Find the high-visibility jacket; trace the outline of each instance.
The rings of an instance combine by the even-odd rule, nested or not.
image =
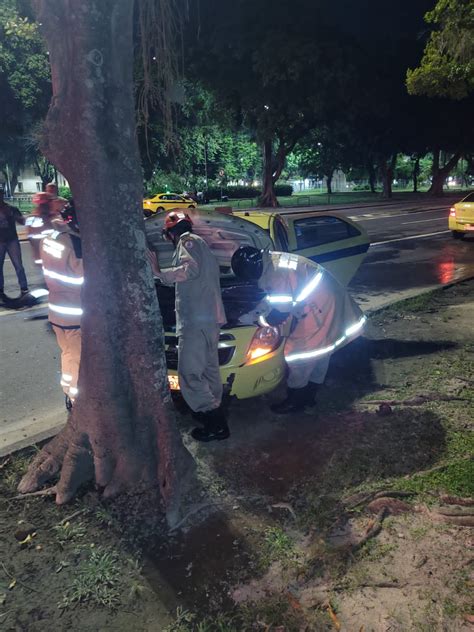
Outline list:
[[[33,250],[34,262],[38,265],[42,263],[40,251],[41,240],[47,235],[52,233],[55,229],[64,224],[60,215],[54,211],[47,214],[41,212],[36,207],[31,214],[26,218],[25,222],[26,232],[31,244]]]
[[[285,344],[285,359],[290,365],[294,362],[309,362],[331,353],[351,341],[361,333],[366,318],[345,289],[330,273],[321,266],[299,255],[280,252],[271,252],[264,256],[264,266],[263,273],[258,284],[266,293],[267,313],[276,308],[279,312],[291,314],[295,318],[294,327]]]
[[[41,245],[41,253],[43,273],[49,292],[49,311],[48,318],[52,324],[65,328],[71,328],[80,326],[82,313],[81,296],[81,290],[84,282],[82,257],[80,237],[65,226],[62,231],[56,230],[42,240]]]
[[[175,302],[177,323],[176,328],[178,334],[185,328],[209,329],[226,323],[226,318],[221,294],[219,265],[217,260],[210,250],[206,242],[200,237],[192,233],[184,233],[180,238],[175,251],[171,268],[161,270],[157,276],[164,283],[169,285],[175,284],[176,297]]]

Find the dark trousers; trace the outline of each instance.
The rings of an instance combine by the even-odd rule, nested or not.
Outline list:
[[[0,291],[3,291],[4,287],[4,282],[3,267],[6,254],[8,254],[15,269],[20,287],[21,290],[27,290],[28,286],[25,271],[22,262],[21,249],[19,239],[15,239],[5,242],[0,242]]]

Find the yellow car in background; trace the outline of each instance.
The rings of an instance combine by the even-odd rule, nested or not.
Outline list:
[[[145,217],[149,217],[161,211],[167,211],[179,208],[184,209],[194,209],[198,204],[191,198],[184,195],[173,193],[159,193],[152,197],[144,200],[143,205],[143,210]]]
[[[450,208],[448,224],[452,234],[453,238],[457,239],[464,238],[466,234],[474,234],[474,192],[471,192],[462,200]]]
[[[265,295],[255,284],[235,278],[230,265],[231,258],[236,249],[243,245],[298,253],[319,262],[346,286],[361,264],[370,245],[369,238],[363,229],[339,214],[327,212],[303,212],[290,215],[257,211],[222,213],[200,209],[190,209],[189,214],[193,222],[193,231],[205,239],[220,265],[222,296],[228,322],[221,329],[218,351],[222,382],[227,393],[241,399],[262,395],[276,388],[285,376],[284,345],[286,332],[284,328],[263,326],[249,316]],[[171,390],[179,390],[177,371],[178,353],[178,341],[175,330],[175,304],[174,287],[167,287],[157,282],[157,291],[165,332],[165,348]],[[156,252],[162,268],[171,267],[174,249],[171,243],[161,239],[165,214],[158,214],[145,222],[147,242],[150,248]]]

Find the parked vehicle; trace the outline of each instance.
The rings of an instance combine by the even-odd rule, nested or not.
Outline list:
[[[359,267],[369,246],[369,240],[365,231],[353,222],[334,213],[309,212],[287,216],[276,213],[252,212],[229,214],[194,209],[189,212],[196,233],[205,239],[218,260],[221,272],[222,295],[228,323],[220,330],[219,357],[222,381],[227,391],[238,398],[242,399],[264,394],[274,389],[284,377],[285,366],[283,349],[286,331],[282,328],[263,326],[248,319],[249,315],[264,297],[264,293],[255,285],[235,278],[230,265],[232,255],[238,247],[245,245],[294,252],[304,255],[325,266],[344,284],[348,283]],[[171,389],[178,389],[177,366],[177,340],[175,329],[174,288],[164,286],[157,282],[157,291],[165,332],[165,347]],[[145,221],[148,244],[157,254],[161,268],[172,266],[173,246],[161,238],[165,214],[159,214]]]
[[[146,218],[158,212],[171,210],[179,208],[191,209],[197,207],[197,202],[188,196],[172,193],[160,193],[152,197],[145,199],[143,203],[143,211]]]
[[[452,232],[453,238],[457,239],[464,238],[466,234],[474,234],[474,192],[471,192],[461,201],[453,205],[450,209],[448,222],[449,228]]]

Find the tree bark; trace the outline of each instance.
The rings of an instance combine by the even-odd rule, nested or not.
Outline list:
[[[260,206],[274,208],[279,206],[275,191],[275,184],[280,177],[284,167],[287,155],[292,151],[297,141],[293,141],[288,144],[280,136],[279,144],[275,157],[273,153],[273,141],[268,139],[263,142],[263,183],[262,194],[259,201]]]
[[[328,195],[332,194],[332,182],[334,170],[332,170],[327,176],[326,174],[326,179],[327,193]]]
[[[279,205],[274,188],[275,180],[273,176],[274,170],[273,141],[268,139],[263,142],[263,180],[262,193],[259,202],[259,206],[274,208],[278,207]]]
[[[418,178],[420,171],[420,159],[421,158],[417,157],[414,164],[412,173],[413,185],[413,192],[416,193],[418,192]]]
[[[397,154],[393,154],[389,160],[384,161],[382,169],[383,185],[383,197],[388,198],[392,198],[392,187],[393,175],[396,163]]]
[[[46,446],[34,460],[19,487],[20,492],[31,492],[59,473],[55,501],[60,504],[70,500],[82,483],[93,479],[106,497],[144,485],[159,485],[170,525],[178,521],[181,486],[186,474],[193,474],[193,461],[183,445],[176,426],[168,387],[162,324],[151,271],[145,255],[144,222],[142,212],[142,180],[136,136],[133,94],[133,0],[62,0],[33,0],[37,18],[47,42],[52,71],[53,97],[45,126],[43,152],[69,180],[77,209],[82,238],[85,282],[83,289],[82,350],[78,397],[65,429]]]
[[[440,167],[440,150],[436,148],[433,152],[432,183],[427,193],[436,197],[443,197],[443,187],[446,179],[450,173],[456,166],[463,152],[456,152],[443,167]]]
[[[369,183],[370,189],[372,193],[376,193],[376,182],[377,178],[376,175],[376,170],[371,160],[368,165]]]

